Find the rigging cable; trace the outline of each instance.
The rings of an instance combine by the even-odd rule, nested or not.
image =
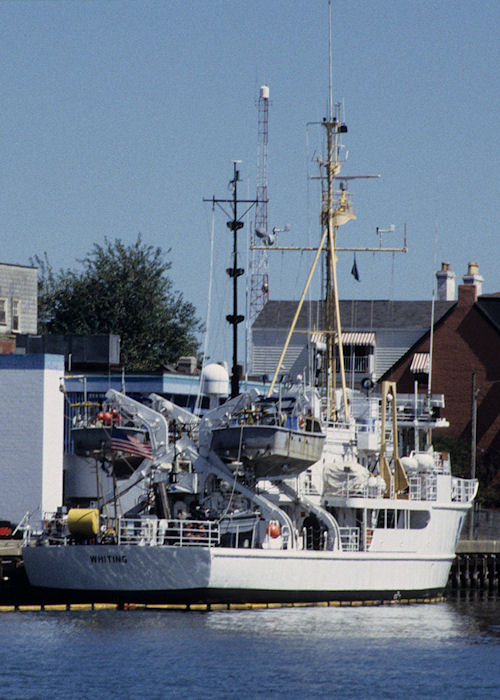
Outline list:
[[[429,344],[429,370],[428,377],[427,396],[428,408],[430,409],[432,386],[432,370],[433,356],[434,334],[435,303],[435,295],[436,285],[433,278],[431,305],[431,320]],[[433,269],[436,270],[437,264],[437,254],[438,232],[437,216],[436,214],[434,232],[434,254]]]

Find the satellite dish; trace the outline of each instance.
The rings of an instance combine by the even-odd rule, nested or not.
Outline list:
[[[275,239],[274,230],[272,234],[265,233],[267,232],[263,229],[264,228],[259,227],[255,229],[256,236],[262,239],[263,243],[268,246],[272,245],[275,241]]]

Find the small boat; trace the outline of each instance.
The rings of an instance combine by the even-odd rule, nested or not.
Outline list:
[[[147,432],[143,425],[136,425],[133,420],[125,420],[117,410],[98,410],[98,405],[85,402],[81,413],[76,413],[70,432],[70,436],[73,448],[71,462],[67,464],[68,473],[76,470],[95,469],[96,463],[101,463],[112,460],[115,477],[120,478],[130,474],[141,464],[145,457],[151,456]]]
[[[312,409],[305,409],[295,394],[281,398],[276,396],[266,397],[259,396],[255,401],[247,403],[244,407],[226,416],[221,425],[212,429],[212,437],[211,448],[223,461],[243,464],[254,471],[255,479],[290,476],[300,473],[316,462],[321,456],[325,438],[319,419],[313,416]]]

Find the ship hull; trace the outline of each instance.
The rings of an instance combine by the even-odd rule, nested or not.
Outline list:
[[[133,603],[181,603],[312,602],[334,600],[379,600],[424,597],[440,594],[445,588],[454,555],[419,556],[411,553],[332,552],[276,550],[252,550],[225,548],[159,546],[155,547],[74,545],[63,547],[26,547],[23,551],[25,566],[31,585],[45,592],[48,599],[66,601]]]

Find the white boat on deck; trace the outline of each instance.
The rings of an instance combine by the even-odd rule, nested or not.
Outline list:
[[[212,427],[212,435],[211,448],[223,461],[237,463],[242,462],[246,468],[253,470],[255,478],[267,478],[297,475],[316,462],[321,456],[326,435],[322,430],[319,418],[313,414],[313,405],[319,406],[319,396],[312,396],[309,402],[300,389],[291,396],[252,397],[251,393],[243,394],[247,399],[243,404],[239,401],[238,409],[229,413],[225,410],[219,424]]]

